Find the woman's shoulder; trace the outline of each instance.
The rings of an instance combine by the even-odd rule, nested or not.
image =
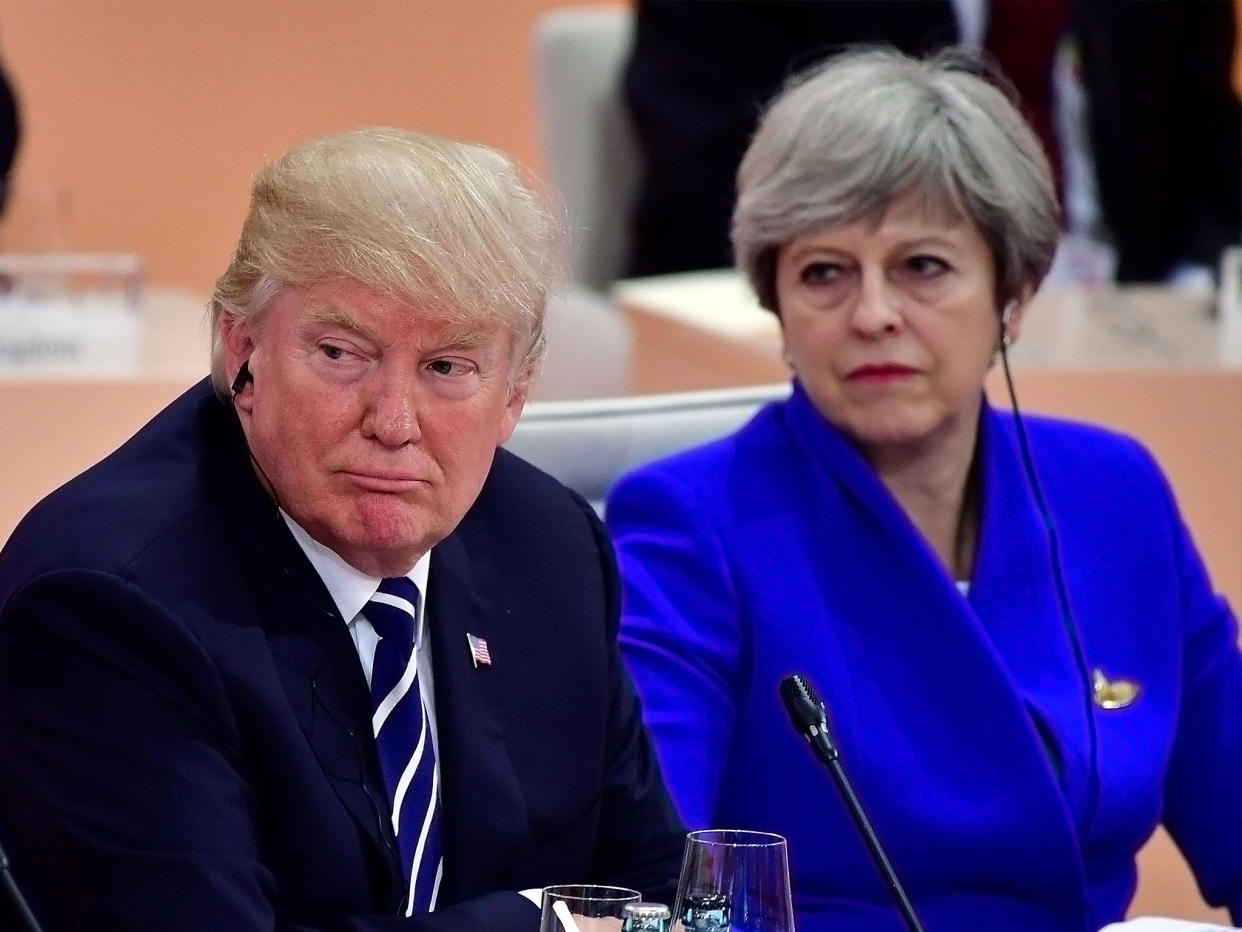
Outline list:
[[[744,425],[731,433],[710,441],[689,447],[639,466],[619,478],[613,489],[613,495],[635,486],[667,485],[692,487],[702,492],[721,487],[732,477],[762,470],[765,461],[769,463],[780,458],[772,455],[781,444],[785,442],[780,424],[782,402],[765,405]]]
[[[1107,426],[1045,415],[1021,414],[1021,425],[1011,411],[1002,410],[992,412],[998,431],[1013,448],[1016,455],[1020,455],[1019,427],[1025,428],[1032,457],[1042,481],[1056,485],[1069,485],[1085,494],[1095,491],[1116,495],[1123,488],[1133,494],[1141,492],[1168,497],[1168,483],[1154,456],[1139,439]]]

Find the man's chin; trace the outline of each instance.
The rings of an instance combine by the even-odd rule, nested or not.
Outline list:
[[[407,522],[398,524],[388,523],[370,523],[355,529],[341,540],[341,556],[352,565],[370,575],[384,577],[405,575],[427,551],[447,535],[420,524],[416,525]]]

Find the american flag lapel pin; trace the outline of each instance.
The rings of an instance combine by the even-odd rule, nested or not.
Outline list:
[[[479,637],[467,632],[466,636],[473,663],[476,669],[481,665],[490,666],[492,662],[487,642],[485,638]]]

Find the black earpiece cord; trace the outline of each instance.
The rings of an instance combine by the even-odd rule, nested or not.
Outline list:
[[[1086,659],[1079,630],[1074,617],[1062,568],[1059,539],[1037,475],[1017,397],[1007,355],[1007,347],[1002,343],[1000,349],[1002,367],[1014,417],[1016,432],[1025,471],[1048,537],[1050,557],[1062,622],[1071,645],[1082,680],[1089,742],[1087,810],[1084,829],[1093,823],[1099,803],[1098,740],[1094,709],[1094,683]]]

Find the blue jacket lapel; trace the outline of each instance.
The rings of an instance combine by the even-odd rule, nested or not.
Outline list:
[[[1058,577],[1053,566],[1047,532],[1020,457],[1012,421],[987,408],[982,422],[982,508],[980,542],[970,602],[1000,654],[1016,690],[1027,706],[1056,780],[1063,789],[1070,816],[1080,832],[1090,809],[1087,798],[1090,767],[1085,673],[1080,670],[1057,596]]]
[[[985,499],[983,578],[977,570],[971,600],[982,607],[977,615],[948,572],[856,449],[822,418],[798,388],[782,412],[791,443],[802,448],[795,460],[804,464],[801,507],[807,511],[802,538],[812,542],[813,560],[823,561],[811,585],[817,587],[834,630],[825,636],[825,647],[845,659],[831,661],[840,678],[820,688],[839,713],[842,746],[857,749],[850,768],[863,795],[891,793],[876,819],[891,826],[880,835],[902,839],[904,820],[925,821],[926,814],[902,810],[924,806],[922,795],[894,791],[894,772],[932,781],[924,792],[941,792],[944,806],[965,821],[1018,817],[1014,831],[1038,833],[1040,850],[1057,854],[1043,869],[1057,874],[1065,889],[1084,888],[1082,857],[1071,813],[1024,700],[1023,680],[1039,671],[1039,644],[1057,617],[1031,587],[1018,610],[997,595],[997,582],[988,577],[1002,561],[1017,572],[1036,556],[1016,541],[1027,536],[1026,528],[1004,535],[1004,522],[1028,522],[1030,505],[1020,500],[1022,476],[1005,457],[987,453],[985,486],[998,497]],[[1027,640],[1027,650],[1015,663],[1005,654],[1010,638],[995,644],[980,615]],[[989,427],[983,442],[995,442]]]

